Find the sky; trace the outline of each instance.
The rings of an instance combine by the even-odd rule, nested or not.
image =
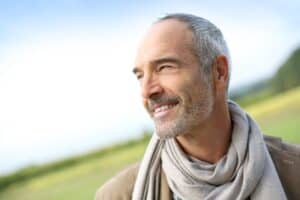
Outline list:
[[[131,71],[133,67],[136,50],[140,39],[154,21],[168,13],[181,12],[194,14],[208,19],[221,29],[228,44],[232,58],[232,73],[230,89],[236,89],[262,79],[272,76],[293,50],[300,46],[300,28],[299,1],[274,0],[266,1],[190,1],[125,1],[59,0],[53,1],[47,0],[0,1],[0,175],[10,173],[25,166],[39,164],[90,151],[110,144],[139,136],[143,130],[152,128],[152,122],[144,110],[140,100],[138,83]]]

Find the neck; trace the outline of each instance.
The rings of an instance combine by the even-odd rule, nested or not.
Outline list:
[[[227,103],[219,104],[218,103],[214,105],[220,105],[222,106],[215,107],[211,115],[207,120],[196,127],[188,133],[178,136],[176,139],[179,144],[184,152],[189,155],[198,159],[211,163],[215,163],[223,157],[227,152],[230,145],[231,139],[231,124],[230,115]]]

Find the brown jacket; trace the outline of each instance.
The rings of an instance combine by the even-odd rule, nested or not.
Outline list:
[[[265,141],[274,163],[287,196],[289,200],[295,200],[300,199],[300,145],[296,145],[290,144],[284,142],[280,139],[275,137],[265,136]],[[133,164],[135,165],[130,166],[114,177],[97,190],[96,196],[95,200],[130,200],[132,193],[136,177],[138,172],[139,166],[138,164]],[[162,173],[161,179],[160,192],[161,190],[160,199],[163,200],[171,200],[171,193],[166,181],[164,173]]]

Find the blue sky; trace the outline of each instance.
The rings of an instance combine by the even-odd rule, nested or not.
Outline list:
[[[143,34],[153,21],[167,13],[178,12],[192,13],[208,19],[217,25],[223,32],[231,51],[233,64],[231,88],[238,88],[272,75],[291,52],[300,45],[300,28],[299,1],[286,1],[282,0],[270,1],[228,1],[210,3],[206,1],[150,1],[146,3],[141,1],[53,1],[42,0],[38,1],[0,1],[0,152],[0,174],[7,173],[29,164],[41,163],[94,149],[117,141],[138,136],[143,128],[153,127],[140,102],[138,84],[131,73],[137,45]]]

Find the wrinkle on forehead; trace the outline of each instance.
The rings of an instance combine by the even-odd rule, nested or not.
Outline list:
[[[162,21],[154,24],[147,33],[139,46],[136,58],[136,62],[135,63],[137,67],[143,64],[141,63],[149,62],[152,60],[156,60],[162,57],[172,56],[176,57],[180,56],[179,53],[186,52],[186,54],[194,54],[193,43],[193,34],[188,28],[186,24],[177,20],[170,19],[168,20]]]

